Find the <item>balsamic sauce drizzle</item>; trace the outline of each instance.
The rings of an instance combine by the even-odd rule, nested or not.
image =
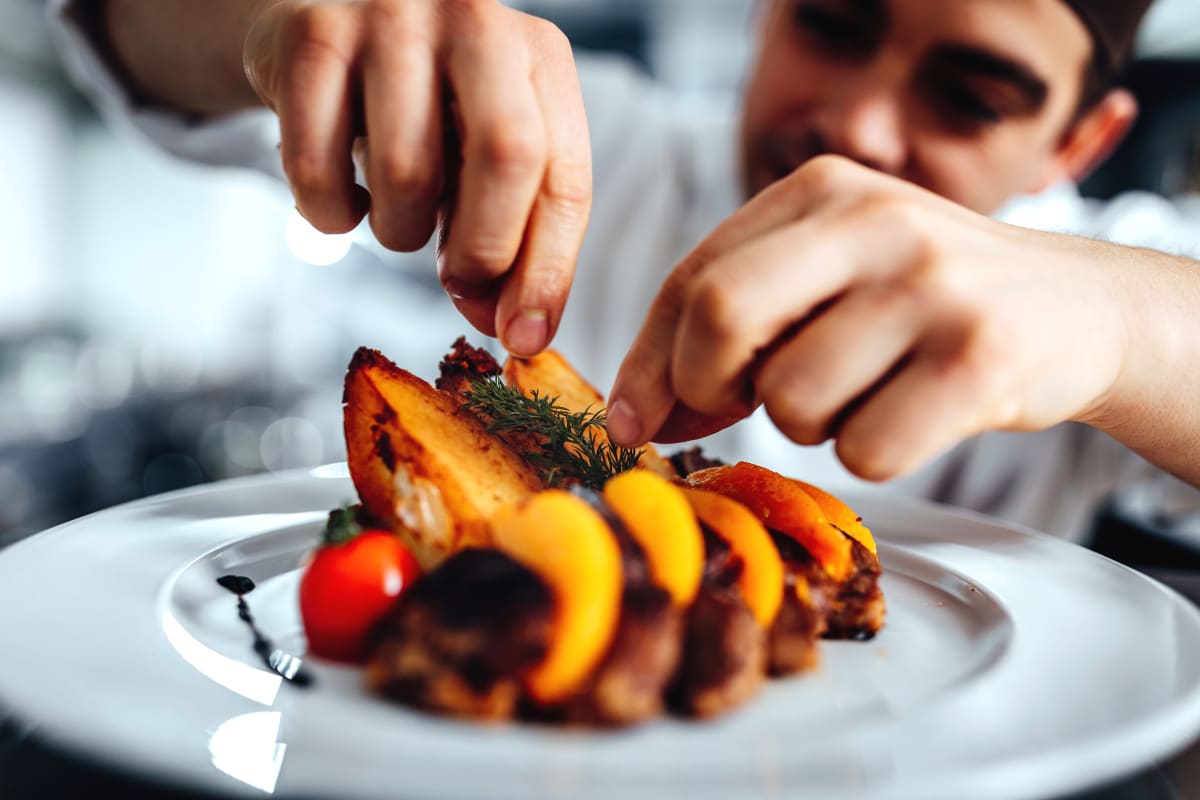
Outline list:
[[[230,574],[217,578],[217,583],[238,597],[238,615],[249,627],[254,637],[253,648],[269,669],[299,687],[306,687],[312,684],[313,680],[311,673],[303,669],[301,659],[276,648],[257,626],[244,597],[256,588],[255,583],[248,577]]]

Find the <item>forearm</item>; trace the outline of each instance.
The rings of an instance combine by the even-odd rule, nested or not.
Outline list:
[[[132,92],[152,102],[193,114],[218,115],[259,105],[260,101],[245,76],[242,55],[246,33],[254,16],[273,0],[89,0],[103,4],[103,11],[95,22],[101,29],[92,33],[107,40],[109,55],[116,63],[116,71],[129,83]]]
[[[1149,251],[1122,248],[1123,252],[1113,256],[1129,262],[1115,265],[1122,276],[1119,283],[1124,309],[1128,343],[1121,374],[1099,406],[1083,420],[1108,433],[1155,464],[1194,485],[1200,486],[1200,263]]]

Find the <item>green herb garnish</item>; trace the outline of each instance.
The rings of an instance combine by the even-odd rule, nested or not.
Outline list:
[[[605,428],[606,410],[589,407],[582,412],[573,412],[558,402],[558,397],[543,397],[535,390],[528,395],[505,383],[502,377],[495,376],[473,382],[465,394],[466,408],[486,420],[489,432],[522,434],[535,449],[525,449],[520,454],[530,465],[541,472],[545,483],[552,487],[578,483],[598,491],[612,475],[632,469],[639,463],[643,450],[614,446],[605,436],[597,437]]]
[[[321,543],[325,546],[334,546],[343,544],[353,539],[362,532],[362,528],[357,519],[356,513],[357,509],[351,505],[347,505],[330,511],[326,524],[322,532]]]

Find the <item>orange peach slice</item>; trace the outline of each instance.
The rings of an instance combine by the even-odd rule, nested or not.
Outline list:
[[[606,482],[602,494],[604,500],[638,543],[645,554],[652,582],[668,592],[677,606],[686,607],[692,603],[699,588],[704,566],[704,549],[703,536],[691,507],[679,488],[648,470],[636,469],[617,475]]]
[[[534,700],[547,706],[567,699],[579,690],[609,649],[619,620],[623,582],[619,547],[603,518],[582,499],[561,490],[547,490],[521,503],[504,509],[493,519],[493,538],[496,547],[534,572],[549,586],[554,597],[554,631],[546,658],[525,677],[526,687]]]
[[[853,570],[851,539],[831,523],[815,500],[794,480],[762,467],[746,462],[739,462],[735,465],[715,467],[698,471],[688,477],[688,483],[699,488],[708,489],[741,502],[755,514],[766,527],[791,537],[801,544],[835,581],[842,582]]]
[[[769,629],[782,603],[784,583],[784,569],[779,553],[762,523],[743,504],[715,492],[685,486],[684,494],[699,520],[729,545],[733,553],[741,559],[743,566],[738,582],[738,587],[744,600],[758,622],[765,629]]]
[[[800,480],[793,479],[818,505],[831,524],[855,540],[872,553],[877,553],[877,546],[871,531],[864,525],[861,518],[839,498],[815,486]]]

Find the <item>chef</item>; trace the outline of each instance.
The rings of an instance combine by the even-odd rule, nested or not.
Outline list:
[[[562,34],[550,24],[489,0],[209,0],[58,1],[49,8],[66,61],[104,109],[167,150],[196,161],[260,168],[287,180],[299,211],[322,232],[346,232],[364,219],[383,248],[433,260],[429,242],[437,231],[437,271],[443,286],[469,323],[519,355],[554,344],[599,384],[611,383],[609,433],[624,445],[698,438],[720,457],[750,459],[828,486],[863,478],[1076,538],[1085,530],[1096,503],[1120,487],[1144,486],[1163,507],[1200,507],[1200,270],[1186,257],[1200,227],[1154,197],[1097,208],[1082,201],[1073,188],[1119,141],[1136,116],[1135,99],[1113,85],[1149,0],[762,0],[757,11],[757,53],[738,109],[684,114],[669,94],[616,61],[576,61]]]

